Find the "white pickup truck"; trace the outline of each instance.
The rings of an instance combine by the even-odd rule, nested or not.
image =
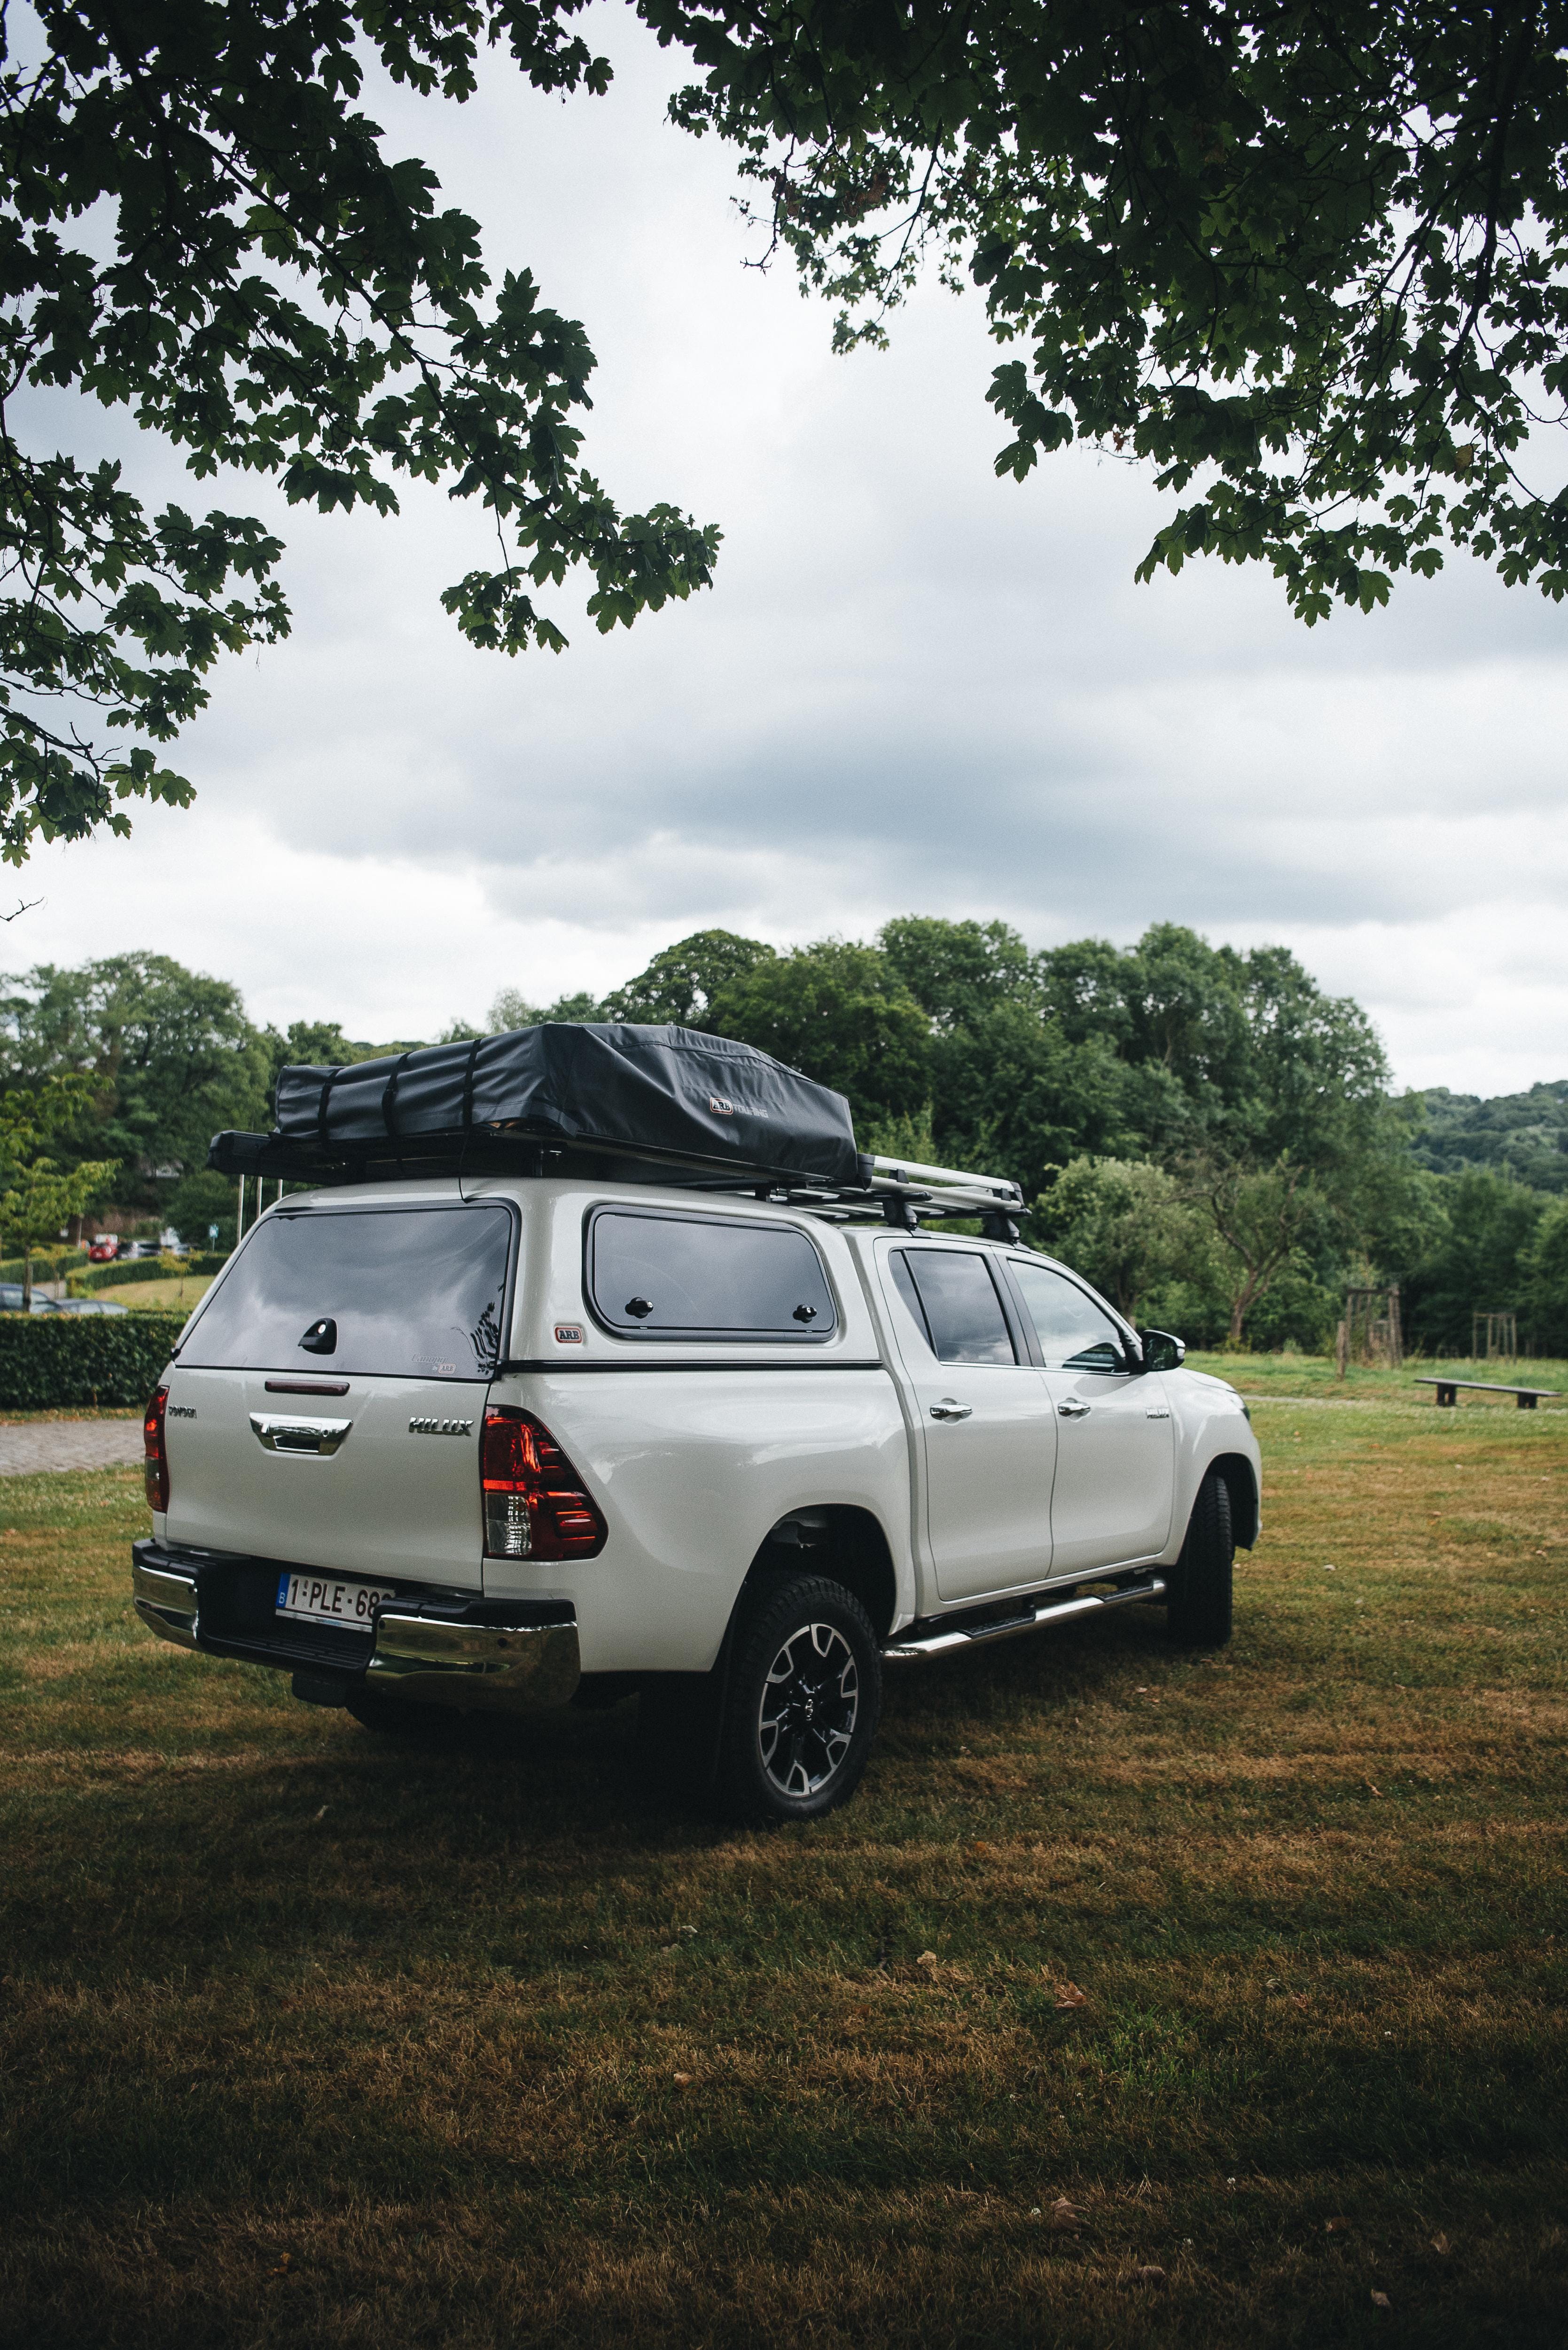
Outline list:
[[[883,1673],[1123,1604],[1162,1603],[1178,1638],[1216,1644],[1230,1636],[1233,1545],[1258,1536],[1261,1457],[1242,1402],[1224,1382],[1182,1368],[1179,1341],[1134,1330],[1070,1270],[1018,1243],[1000,1183],[862,1160],[869,1213],[846,1187],[762,1181],[719,1191],[564,1172],[391,1172],[288,1194],[260,1215],[189,1323],[146,1415],[146,1470],[154,1534],[134,1545],[134,1604],[152,1630],[190,1648],[289,1670],[296,1696],[404,1732],[452,1707],[545,1708],[640,1694],[645,1715],[695,1733],[709,1786],[731,1814],[761,1821],[815,1817],[853,1792],[876,1735]],[[968,1206],[997,1236],[931,1230]]]

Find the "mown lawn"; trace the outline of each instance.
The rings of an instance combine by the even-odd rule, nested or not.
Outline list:
[[[50,2345],[1553,2345],[1568,2338],[1563,1570],[1568,1416],[1481,1404],[1442,1414],[1389,1381],[1347,1400],[1253,1405],[1269,1466],[1264,1541],[1241,1569],[1238,1638],[1218,1659],[1169,1651],[1154,1611],[1001,1648],[891,1686],[884,1740],[858,1801],[817,1830],[735,1835],[683,1814],[637,1764],[629,1707],[430,1753],[382,1749],[345,1717],[294,1704],[281,1678],[160,1648],[130,1615],[125,1544],[142,1522],[134,1471],[0,1482],[4,1604],[0,2042],[6,2224],[0,2235],[0,2341]],[[1243,1361],[1231,1373],[1251,1393],[1284,1380]]]

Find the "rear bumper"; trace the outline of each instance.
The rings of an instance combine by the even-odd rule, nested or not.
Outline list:
[[[376,1610],[371,1631],[296,1624],[276,1617],[272,1596],[287,1563],[185,1549],[150,1539],[133,1544],[132,1582],[135,1610],[154,1633],[184,1648],[341,1680],[344,1688],[372,1687],[397,1697],[458,1706],[529,1711],[566,1705],[576,1692],[581,1676],[576,1611],[567,1603],[493,1602],[481,1596],[410,1586]]]

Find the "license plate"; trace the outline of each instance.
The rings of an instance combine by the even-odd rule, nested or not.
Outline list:
[[[279,1579],[275,1612],[280,1616],[370,1631],[375,1607],[396,1597],[395,1589],[306,1574],[285,1573]]]

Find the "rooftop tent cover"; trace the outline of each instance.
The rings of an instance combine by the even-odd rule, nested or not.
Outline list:
[[[512,1131],[552,1142],[656,1151],[801,1180],[851,1185],[865,1180],[845,1098],[745,1044],[675,1026],[550,1023],[483,1039],[445,1044],[338,1068],[296,1066],[283,1068],[276,1086],[276,1133],[281,1142],[310,1147],[326,1158],[388,1155],[385,1148]]]

